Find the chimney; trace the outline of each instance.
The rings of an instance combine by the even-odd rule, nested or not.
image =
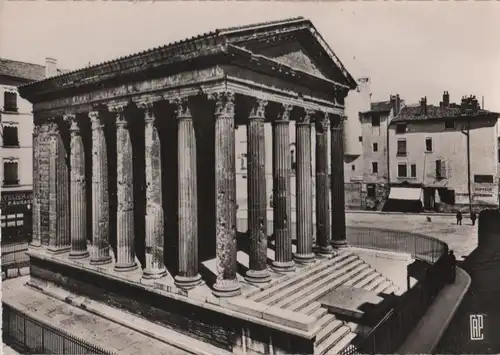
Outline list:
[[[420,101],[420,115],[427,115],[427,102],[426,97],[423,97]]]
[[[390,95],[390,99],[391,105],[393,111],[393,115],[396,116],[400,113],[401,108],[401,104],[399,94],[395,95]]]
[[[57,60],[53,58],[47,57],[46,56],[45,73],[45,78],[47,78],[58,75],[57,74]]]
[[[443,107],[448,107],[450,102],[450,99],[448,91],[444,91],[443,96]]]

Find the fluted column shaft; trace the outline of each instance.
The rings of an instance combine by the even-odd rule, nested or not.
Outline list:
[[[297,218],[297,252],[294,257],[297,262],[304,263],[309,263],[314,261],[315,256],[312,249],[313,243],[312,197],[312,176],[311,153],[311,129],[310,122],[312,111],[306,109],[296,122],[297,167],[296,176],[296,194],[297,204],[296,208]]]
[[[86,196],[85,161],[85,156],[84,147],[79,125],[75,116],[67,116],[66,119],[69,120],[71,125],[70,130],[71,137],[70,148],[70,177],[71,207],[71,250],[69,256],[71,258],[83,258],[89,255],[87,248],[87,228]]]
[[[267,205],[266,190],[265,161],[265,135],[264,126],[266,101],[261,100],[257,100],[250,114],[247,129],[247,153],[248,181],[247,187],[248,205],[248,232],[250,240],[249,253],[249,269],[246,274],[246,280],[250,282],[266,282],[270,281],[270,274],[267,267],[267,222],[266,203]]]
[[[33,215],[32,222],[32,239],[29,246],[36,247],[41,247],[41,215],[40,211],[41,207],[40,200],[40,190],[39,192],[40,182],[39,184],[40,176],[39,161],[40,157],[39,150],[39,140],[40,128],[39,124],[35,124],[33,134],[33,139],[32,143],[33,147],[33,202],[32,211]]]
[[[146,227],[145,256],[146,266],[143,272],[143,277],[147,279],[160,278],[166,274],[166,269],[164,263],[164,214],[162,202],[162,177],[161,154],[161,148],[158,130],[155,124],[156,117],[153,110],[152,103],[145,105],[145,159],[146,181]]]
[[[347,246],[346,232],[344,184],[344,163],[343,158],[344,154],[343,137],[343,118],[339,116],[332,116],[331,121],[331,171],[332,187],[331,191],[332,205],[332,224],[331,229],[332,245],[338,248]]]
[[[189,108],[187,99],[175,101],[177,107],[176,112],[178,123],[178,195],[179,241],[179,271],[175,278],[175,282],[177,286],[189,289],[198,285],[202,282],[199,274],[198,245],[198,212],[197,189],[196,143],[193,119]]]
[[[217,278],[214,288],[214,295],[222,297],[234,296],[241,293],[241,287],[237,278],[237,252],[236,229],[236,192],[235,169],[235,134],[234,111],[234,94],[226,92],[216,96],[217,102],[215,116],[215,158],[216,234]]]
[[[273,269],[277,271],[292,271],[295,269],[292,252],[292,242],[290,230],[292,221],[291,212],[291,202],[290,179],[291,164],[290,157],[290,134],[289,130],[290,116],[292,109],[292,105],[284,105],[283,111],[278,118],[273,123],[273,182],[274,218],[273,218],[275,242],[275,259],[272,264]]]
[[[334,251],[331,245],[330,230],[329,200],[330,190],[328,171],[328,135],[329,121],[328,114],[324,114],[315,120],[316,134],[316,148],[315,155],[316,177],[316,223],[317,245],[321,254],[330,254]]]
[[[66,159],[66,151],[58,124],[55,120],[50,123],[50,161],[49,165],[50,169],[49,206],[49,231],[50,237],[49,242],[48,251],[54,253],[60,253],[70,250],[69,225],[69,171]]]
[[[92,235],[93,237],[90,264],[106,264],[111,262],[109,239],[110,232],[109,227],[109,208],[107,160],[107,146],[104,131],[104,125],[98,112],[94,111],[88,114],[91,120],[92,138]]]
[[[134,231],[134,203],[133,170],[133,154],[130,133],[126,113],[124,107],[117,108],[116,117],[117,165],[117,250],[116,263],[114,267],[114,271],[129,271],[134,270],[138,267],[135,258]]]

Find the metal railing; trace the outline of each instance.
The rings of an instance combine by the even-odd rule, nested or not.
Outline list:
[[[69,354],[74,355],[85,354],[102,354],[109,355],[114,354],[94,345],[93,345],[79,338],[50,326],[39,321],[2,302],[2,330],[3,332],[2,339],[4,343],[25,354]]]
[[[14,243],[1,246],[1,266],[9,266],[13,265],[20,266],[27,266],[29,263],[29,257],[26,253],[28,249],[28,242],[22,242],[20,243]]]

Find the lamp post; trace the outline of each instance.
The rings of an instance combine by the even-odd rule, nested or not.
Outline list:
[[[467,162],[467,176],[468,186],[469,208],[469,214],[473,213],[472,212],[472,204],[471,197],[472,199],[471,188],[471,176],[470,165],[471,167],[470,160],[470,118],[468,118],[467,120],[466,131],[462,130],[462,132],[466,137]]]

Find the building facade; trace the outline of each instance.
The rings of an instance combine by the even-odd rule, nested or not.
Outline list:
[[[463,97],[460,104],[450,103],[449,93],[445,92],[440,106],[428,105],[425,97],[419,104],[402,108],[401,113],[391,121],[389,128],[389,146],[390,180],[393,187],[413,187],[422,191],[415,194],[415,190],[408,190],[408,199],[420,199],[424,210],[468,210],[470,204],[475,208],[482,206],[498,206],[498,139],[497,130],[499,114],[482,109],[475,97]],[[396,190],[402,194],[398,199],[402,200],[406,199],[404,190]]]
[[[32,230],[32,201],[33,155],[32,143],[33,125],[32,104],[19,95],[17,87],[59,73],[56,67],[57,63],[54,59],[47,58],[45,66],[0,58],[0,155],[1,163],[0,167],[1,185],[1,220],[3,265],[16,261],[9,257],[9,245],[13,248],[19,247],[19,243],[25,245],[31,238]]]

